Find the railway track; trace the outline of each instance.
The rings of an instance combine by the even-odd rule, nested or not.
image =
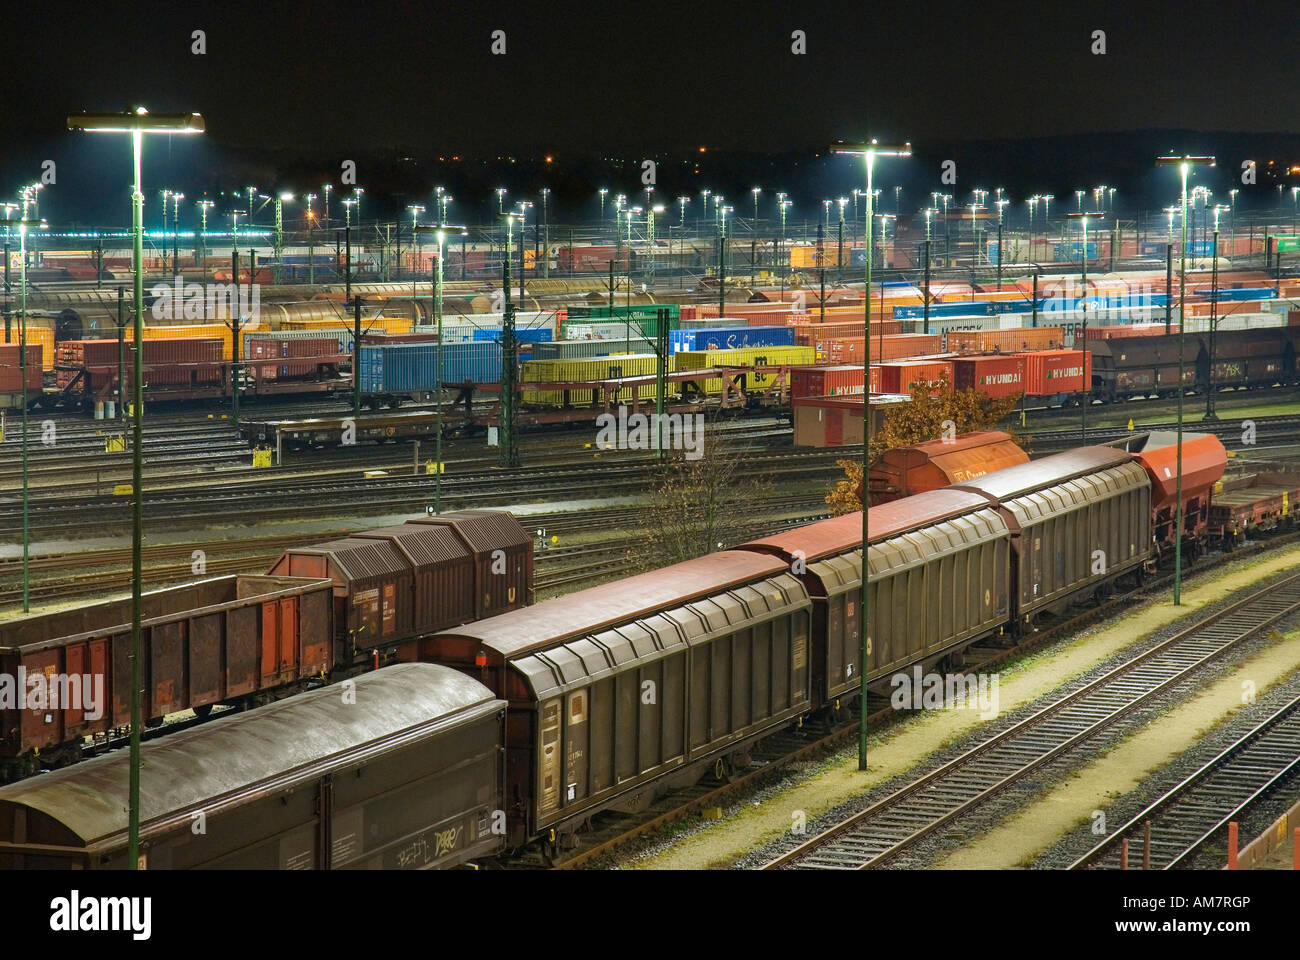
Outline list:
[[[1143,869],[1166,870],[1189,865],[1194,858],[1232,820],[1240,819],[1254,805],[1300,769],[1300,696],[1283,706],[1073,862],[1069,869],[1123,869],[1136,860]]]
[[[1011,785],[1085,743],[1116,722],[1133,715],[1138,709],[1277,621],[1300,609],[1300,574],[1265,589],[1254,592],[1059,699],[1016,724],[986,739],[975,747],[766,864],[763,869],[788,868],[819,869],[868,869],[890,862],[945,825],[997,795]]]

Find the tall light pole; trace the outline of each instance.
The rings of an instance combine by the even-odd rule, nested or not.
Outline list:
[[[1230,256],[1235,257],[1235,205],[1236,197],[1239,191],[1238,189],[1231,189],[1228,191],[1230,199]]]
[[[549,277],[549,235],[548,212],[548,199],[551,188],[543,188],[540,192],[542,204],[541,228],[542,232],[542,274],[544,278]],[[647,186],[647,201],[652,187]],[[650,207],[647,202],[647,209]]]
[[[247,214],[248,222],[251,226],[253,214],[253,201],[257,192],[255,186],[248,186],[246,190],[248,198]]]
[[[1228,206],[1219,204],[1213,207],[1213,230],[1211,248],[1212,277],[1211,282],[1211,312],[1207,375],[1205,420],[1217,420],[1214,402],[1214,367],[1216,355],[1216,343],[1218,288],[1218,266],[1217,247],[1219,235],[1219,219],[1222,212],[1232,209]]]
[[[143,268],[144,198],[141,173],[143,138],[145,133],[200,134],[206,127],[200,114],[148,114],[142,106],[133,113],[117,114],[81,114],[68,117],[67,128],[92,132],[126,132],[132,136],[134,181],[133,198],[134,346],[133,383],[132,582],[131,718],[128,817],[128,869],[139,869],[140,785],[140,738],[143,725],[141,691],[143,681],[142,616],[142,548],[143,382],[142,359],[144,334],[143,311]]]
[[[418,237],[423,233],[434,232],[437,245],[433,277],[433,314],[437,332],[436,355],[435,462],[435,484],[434,513],[441,514],[441,483],[443,471],[442,446],[443,370],[442,329],[443,307],[443,258],[447,233],[463,236],[469,234],[466,226],[452,226],[440,223],[427,226],[418,224],[415,219],[415,211],[424,212],[423,206],[413,206],[413,236]]]
[[[495,191],[498,201],[498,214],[504,216],[504,197],[507,192],[507,188],[496,188]],[[603,199],[603,190],[602,192],[602,201]]]
[[[179,274],[179,263],[178,259],[179,249],[179,215],[180,201],[185,198],[185,194],[177,192],[172,194],[173,200],[173,217],[172,221],[173,233],[173,245],[172,270],[173,274]]]
[[[305,217],[308,245],[308,285],[314,285],[314,235],[313,228],[317,222],[312,202],[316,199],[316,194],[308,193],[305,197],[306,206]]]
[[[925,220],[923,293],[923,333],[930,333],[929,322],[931,297],[930,288],[930,273],[932,230],[932,216],[938,212],[936,208],[931,207],[924,210]]]
[[[865,201],[866,205],[866,228],[864,344],[863,368],[864,380],[863,398],[862,499],[862,531],[860,615],[858,624],[860,657],[859,676],[860,691],[859,706],[859,770],[867,770],[867,693],[866,678],[870,652],[868,558],[870,541],[867,496],[871,431],[870,410],[870,340],[869,331],[871,300],[871,235],[874,162],[877,156],[910,157],[911,143],[882,145],[873,140],[869,143],[839,143],[832,145],[831,152],[864,156],[866,177]]]
[[[758,208],[759,196],[762,189],[756,186],[750,189],[753,201],[753,219],[751,233],[751,286],[756,285],[757,265]]]
[[[1003,234],[1004,214],[1004,208],[1011,201],[1004,199],[997,199],[995,203],[998,219],[998,241],[997,290],[1002,291],[1002,278],[1004,259]],[[998,188],[999,195],[1003,189]]]
[[[598,191],[600,207],[600,212],[598,222],[603,224],[603,220],[606,197],[608,193],[608,188],[600,188]]]
[[[201,269],[206,274],[206,245],[207,217],[209,209],[215,205],[214,201],[204,199],[196,202],[200,209],[201,224],[200,227],[200,248],[202,252],[202,258]]]
[[[837,265],[836,280],[837,284],[842,283],[844,262],[844,231],[845,219],[844,212],[849,198],[841,197],[837,199],[838,212],[837,235]]]
[[[1175,537],[1175,575],[1173,591],[1173,605],[1181,605],[1182,542],[1184,525],[1184,506],[1182,492],[1182,462],[1184,403],[1184,389],[1185,293],[1187,230],[1186,220],[1188,196],[1187,183],[1190,170],[1193,166],[1215,166],[1215,157],[1195,157],[1186,155],[1181,157],[1164,156],[1156,158],[1156,166],[1178,166],[1181,177],[1181,209],[1182,213],[1179,285],[1179,373],[1177,391],[1177,420],[1176,487],[1177,507]]]
[[[288,192],[277,194],[274,201],[275,219],[274,240],[275,254],[274,282],[279,285],[283,279],[283,274],[282,270],[284,245],[283,222],[283,203],[294,201],[294,195]]]
[[[1090,390],[1090,376],[1088,376],[1087,315],[1087,238],[1088,222],[1090,218],[1102,219],[1103,214],[1096,212],[1086,212],[1075,214],[1068,214],[1066,218],[1079,220],[1082,228],[1082,248],[1081,252],[1082,272],[1082,287],[1079,302],[1082,317],[1081,334],[1078,338],[1080,349],[1082,354],[1081,363],[1084,375],[1084,384],[1081,405],[1081,417],[1082,443],[1087,444],[1087,413],[1091,403]]]
[[[786,198],[786,194],[778,194],[779,200],[778,205],[780,213],[780,241],[778,257],[780,262],[774,262],[774,268],[779,271],[781,278],[781,291],[782,301],[784,301],[784,296],[788,265],[785,261],[786,254],[785,249],[786,219],[787,209],[792,205],[792,201]]]
[[[974,276],[974,270],[978,267],[979,261],[979,242],[976,235],[977,227],[977,212],[986,208],[977,202],[973,202],[968,205],[971,212],[972,222],[972,259],[971,263],[972,275],[972,279]]]
[[[330,218],[330,194],[333,188],[331,184],[327,183],[322,186],[324,210],[323,211],[323,227],[328,230]]]
[[[162,257],[163,275],[166,276],[167,252],[167,219],[168,215],[167,202],[172,192],[166,188],[160,191],[162,199],[161,204],[161,213],[162,217],[161,226],[161,246],[163,253]]]

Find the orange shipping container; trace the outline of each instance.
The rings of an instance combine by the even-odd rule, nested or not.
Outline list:
[[[1092,352],[1077,350],[1031,351],[1020,355],[1024,362],[1024,392],[1029,396],[1050,396],[1083,392],[1085,382],[1091,383]]]
[[[952,363],[948,361],[901,361],[880,364],[880,390],[885,393],[902,394],[910,394],[916,385],[924,383],[935,384],[944,379],[951,385],[954,381]],[[937,395],[937,388],[931,395]]]
[[[955,353],[974,353],[995,352],[1008,353],[1038,350],[1059,349],[1064,346],[1064,329],[1060,327],[1023,327],[997,330],[973,331],[951,331],[946,334],[946,349]]]
[[[885,334],[880,336],[872,336],[870,342],[870,359],[874,362],[881,362],[934,355],[942,352],[942,334]],[[849,362],[862,359],[865,351],[865,337],[838,337],[824,342],[825,359],[831,362]]]

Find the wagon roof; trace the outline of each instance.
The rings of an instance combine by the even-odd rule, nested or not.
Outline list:
[[[746,551],[733,550],[716,553],[565,595],[559,598],[450,629],[444,634],[473,639],[507,657],[519,655],[533,648],[589,634],[740,585],[788,572],[788,564],[780,558]]]
[[[1125,451],[1109,447],[1089,446],[1075,449],[991,473],[979,478],[956,485],[950,489],[982,493],[994,500],[1010,499],[1086,475],[1132,462],[1134,457]]]
[[[403,663],[356,677],[354,702],[345,703],[338,686],[325,687],[246,712],[234,713],[142,745],[140,800],[142,834],[168,827],[167,820],[181,816],[188,822],[191,807],[210,809],[281,778],[310,775],[323,764],[349,762],[350,751],[388,750],[416,729],[455,725],[477,706],[493,704],[493,694],[476,680],[450,668],[432,664]],[[0,807],[24,807],[38,812],[68,829],[87,846],[127,831],[129,754],[117,751],[0,788]]]

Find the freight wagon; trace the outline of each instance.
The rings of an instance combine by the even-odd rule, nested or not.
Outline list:
[[[815,359],[815,348],[800,346],[773,346],[752,348],[690,351],[683,351],[674,355],[676,371],[699,370],[722,366],[742,367],[787,366],[812,363]],[[756,371],[743,374],[736,378],[742,388],[769,386],[778,375]],[[723,390],[722,378],[707,378],[702,384],[704,394],[710,396],[722,395]]]
[[[504,703],[469,676],[436,664],[396,664],[355,679],[355,697],[345,701],[335,689],[309,691],[272,706],[218,718],[200,727],[141,745],[140,869],[444,869],[500,851],[506,838],[493,822],[504,808]],[[119,751],[0,790],[0,869],[125,869],[128,865],[128,755]],[[192,829],[201,816],[207,829]]]
[[[286,551],[268,573],[327,579],[333,586],[334,658],[338,664],[356,663],[376,649],[397,650],[422,636],[455,625],[523,607],[530,602],[533,571],[533,540],[512,515],[503,511],[473,510],[453,512]]]
[[[282,694],[328,673],[333,666],[333,615],[329,581],[316,578],[225,576],[142,594],[143,716],[152,726],[166,716],[189,708],[204,714],[214,705]],[[82,739],[130,724],[131,605],[127,599],[105,601],[51,613],[32,615],[0,623],[0,674],[12,677],[60,676],[81,678],[99,698],[93,705],[85,699],[64,709],[0,707],[0,772],[6,780],[36,773],[42,764],[58,766],[80,759]]]
[[[811,602],[805,589],[782,560],[739,552],[714,554],[537,604],[533,607],[437,634],[421,642],[421,657],[466,670],[508,703],[507,788],[511,844],[518,845],[536,836],[569,836],[599,810],[645,807],[658,792],[695,781],[706,770],[724,771],[754,740],[783,727],[811,708],[809,676]]]
[[[1260,473],[1225,480],[1214,490],[1208,513],[1208,536],[1210,542],[1227,552],[1243,544],[1246,539],[1255,539],[1275,532],[1293,529],[1300,518],[1300,475],[1285,473]]]
[[[993,472],[1029,462],[1028,455],[1009,435],[1000,431],[977,431],[945,440],[937,440],[888,450],[872,463],[868,473],[870,504],[885,503],[980,477]]]

